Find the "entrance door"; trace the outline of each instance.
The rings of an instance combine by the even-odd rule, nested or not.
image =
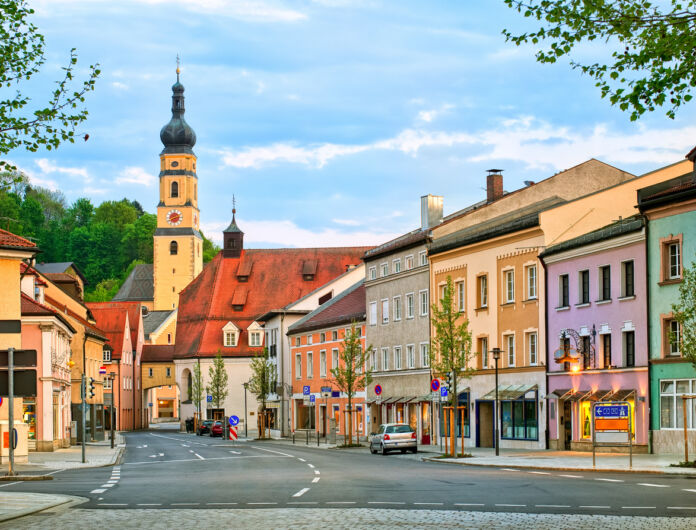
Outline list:
[[[563,438],[564,442],[564,446],[565,450],[571,450],[572,434],[572,420],[571,405],[570,401],[564,401],[563,413],[563,417],[561,418],[561,422],[564,428]]]
[[[326,406],[321,404],[320,409],[320,418],[321,432],[324,437],[326,437],[327,429],[327,419]]]
[[[485,447],[494,448],[494,404],[490,401],[477,401],[476,412],[477,410],[476,425],[476,429],[477,447]]]

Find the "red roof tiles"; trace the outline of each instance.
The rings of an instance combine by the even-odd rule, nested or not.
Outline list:
[[[72,325],[61,314],[49,307],[40,303],[23,293],[21,293],[21,316],[52,316],[58,319],[66,325],[73,333],[76,331]]]
[[[26,249],[35,248],[36,244],[22,237],[2,229],[0,229],[0,247],[4,248],[17,249]]]
[[[98,325],[102,327],[95,311],[102,311],[115,310],[126,311],[129,317],[129,321],[131,340],[135,349],[139,331],[142,321],[142,311],[140,302],[93,302],[86,304],[93,314]],[[114,346],[112,341],[112,347]]]
[[[361,322],[365,320],[366,312],[366,296],[364,284],[363,285],[362,280],[358,286],[354,286],[341,293],[315,310],[290,328],[290,334],[303,332],[357,322]]]
[[[112,359],[117,360],[121,358],[126,329],[129,318],[129,309],[125,303],[89,303],[87,305],[94,316],[98,326],[104,331],[110,345],[113,350],[112,355]],[[131,332],[131,342],[135,341]]]
[[[349,266],[359,264],[363,255],[370,247],[346,247],[340,248],[282,249],[245,249],[239,258],[225,258],[220,252],[180,294],[177,321],[176,358],[215,356],[219,352],[224,356],[252,356],[260,349],[249,347],[247,328],[257,319],[273,308],[282,307],[298,299],[345,272]],[[236,347],[224,347],[222,328],[231,320],[241,331]],[[235,302],[240,301],[241,294],[237,294],[240,287],[246,288],[246,298],[241,310],[234,310]],[[305,264],[311,262],[314,273],[311,280],[305,280]],[[250,271],[247,281],[239,282],[238,272]]]
[[[142,363],[151,362],[173,362],[173,358],[175,349],[175,345],[155,345],[147,344],[143,346],[141,361]]]

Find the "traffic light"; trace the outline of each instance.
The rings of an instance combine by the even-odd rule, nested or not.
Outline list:
[[[94,378],[89,378],[89,382],[88,389],[89,393],[88,397],[92,399],[95,395],[95,382]]]
[[[454,386],[454,383],[453,379],[454,372],[448,372],[447,375],[447,385],[450,390],[453,390]]]

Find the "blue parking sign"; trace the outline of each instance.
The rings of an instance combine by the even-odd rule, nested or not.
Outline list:
[[[310,395],[310,402],[313,403],[316,401],[316,396],[314,395]]]
[[[303,388],[303,395],[309,395],[310,393],[310,386],[308,385],[304,385]]]
[[[208,402],[212,402],[213,401],[212,396],[213,395],[207,395],[206,401]]]
[[[447,397],[448,395],[448,391],[447,387],[444,387],[444,386],[440,388],[440,393],[441,397]]]

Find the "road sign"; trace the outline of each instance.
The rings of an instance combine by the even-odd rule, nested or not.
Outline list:
[[[308,385],[304,385],[303,388],[303,395],[309,395],[310,393],[310,386]]]
[[[229,417],[229,422],[232,427],[237,426],[239,423],[239,417],[235,415],[233,415]]]
[[[381,385],[377,384],[374,388],[374,391],[377,396],[381,395],[382,391],[382,389]]]
[[[309,399],[310,399],[310,403],[315,403],[316,399],[316,396],[312,394]]]
[[[448,391],[447,387],[444,387],[444,386],[440,388],[440,396],[443,397],[447,397],[448,395]]]
[[[102,375],[106,374],[106,368],[103,366],[102,365],[99,369],[99,374]]]
[[[327,398],[331,396],[332,391],[331,387],[321,387],[321,395],[323,398]]]
[[[625,444],[629,443],[630,423],[630,405],[626,403],[609,402],[605,403],[599,402],[594,404],[594,423],[595,441],[598,443],[621,443]]]
[[[206,401],[210,403],[212,403],[212,395],[207,395],[206,397]]]
[[[440,380],[435,378],[431,380],[431,389],[436,392],[440,387]]]
[[[0,406],[2,405],[3,401],[3,399],[1,395],[0,397]]]
[[[231,426],[229,430],[229,440],[236,441],[238,436],[237,433],[237,427],[235,426]],[[231,420],[233,418],[230,418],[230,422]]]

